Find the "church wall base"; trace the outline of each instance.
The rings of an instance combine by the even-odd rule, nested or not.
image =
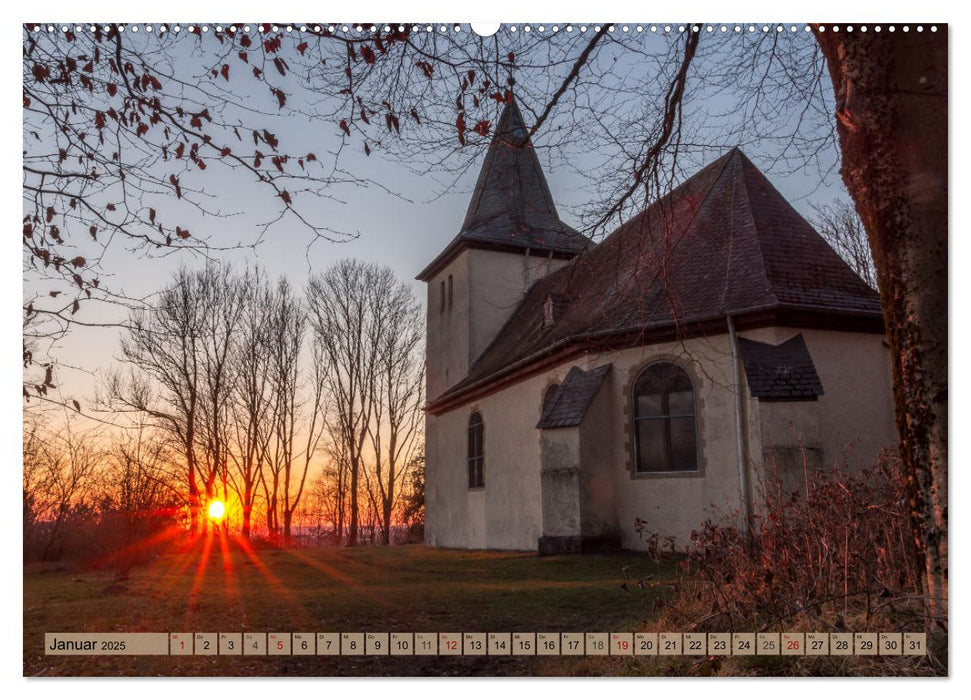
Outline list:
[[[618,535],[596,535],[592,536],[543,536],[538,539],[538,552],[540,556],[545,556],[563,554],[580,554],[615,551],[620,549],[621,541]]]

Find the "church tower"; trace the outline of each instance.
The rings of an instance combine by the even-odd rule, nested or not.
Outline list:
[[[582,252],[591,242],[559,219],[553,199],[516,101],[510,97],[503,110],[481,170],[460,232],[418,276],[427,286],[427,399],[433,400],[464,379],[473,364],[520,303],[531,284]]]

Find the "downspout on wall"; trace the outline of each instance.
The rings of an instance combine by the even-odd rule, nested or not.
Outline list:
[[[530,274],[529,265],[531,249],[527,247],[525,251],[523,273],[524,285],[523,290],[524,294],[528,293],[530,286]]]
[[[743,528],[745,532],[749,532],[752,512],[751,495],[743,429],[744,396],[742,383],[741,370],[738,354],[737,336],[733,319],[731,315],[726,316],[730,340],[733,375],[733,389],[735,400],[735,429],[736,455],[743,520]]]

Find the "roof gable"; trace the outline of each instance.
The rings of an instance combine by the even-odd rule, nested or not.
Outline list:
[[[580,424],[609,370],[611,366],[609,363],[587,371],[582,370],[578,367],[572,367],[565,379],[556,391],[555,398],[546,409],[536,427],[546,429],[550,428],[573,427]]]
[[[738,337],[737,342],[743,359],[743,363],[752,396],[764,400],[813,400],[824,393],[823,388],[807,346],[802,335],[799,334],[778,345],[773,345]]]

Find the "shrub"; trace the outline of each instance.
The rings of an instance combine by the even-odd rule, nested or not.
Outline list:
[[[896,456],[888,452],[881,455],[875,467],[854,473],[838,468],[806,472],[805,487],[797,492],[785,491],[777,474],[770,474],[757,488],[762,505],[752,517],[747,533],[739,513],[735,512],[711,518],[691,534],[691,544],[681,566],[681,573],[661,613],[658,629],[690,631],[856,631],[923,631],[920,566],[909,519],[904,483]],[[659,549],[657,536],[642,533],[650,548]]]

